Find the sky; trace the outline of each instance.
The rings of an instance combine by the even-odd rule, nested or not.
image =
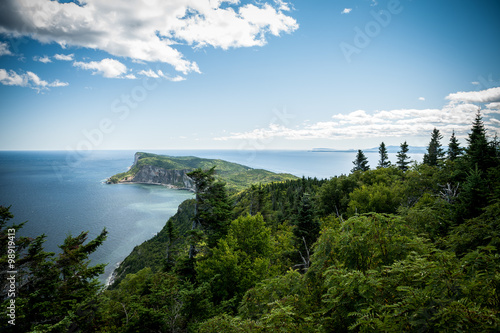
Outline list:
[[[63,150],[74,151],[122,149],[133,150],[202,149],[309,149],[313,148],[362,149],[377,147],[382,141],[387,145],[399,145],[405,141],[414,146],[427,146],[434,127],[443,134],[442,144],[447,145],[453,130],[463,145],[479,108],[490,137],[500,130],[500,1],[494,0],[268,0],[249,1],[229,0],[89,0],[85,1],[3,0],[0,5],[0,150]]]

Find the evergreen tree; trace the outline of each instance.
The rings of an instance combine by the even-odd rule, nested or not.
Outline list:
[[[176,245],[178,238],[178,231],[175,227],[173,223],[172,219],[169,219],[166,224],[167,236],[168,240],[166,250],[166,256],[164,262],[164,271],[168,272],[174,267],[175,263],[175,259],[174,257],[176,253]]]
[[[389,160],[388,159],[388,153],[384,142],[382,142],[379,147],[379,151],[380,159],[378,165],[378,167],[383,168],[389,167],[391,164]]]
[[[319,236],[320,227],[319,222],[316,217],[316,213],[311,199],[309,193],[304,193],[298,205],[298,212],[295,218],[295,227],[293,231],[298,245],[299,252],[303,262],[304,269],[308,269],[310,262],[310,258],[312,246]]]
[[[431,136],[431,140],[427,149],[427,153],[424,155],[423,162],[428,165],[433,166],[437,166],[439,161],[444,157],[444,152],[441,146],[440,140],[443,138],[438,129],[434,128]]]
[[[210,169],[205,171],[204,171],[199,168],[187,174],[193,181],[195,186],[195,203],[194,216],[191,230],[193,231],[191,236],[195,236],[196,234],[194,231],[199,228],[201,224],[200,219],[199,208],[203,203],[205,194],[215,179],[214,177],[215,171],[215,166]],[[190,246],[189,255],[189,259],[193,259],[195,254],[195,246],[193,241]]]
[[[407,154],[409,150],[407,142],[406,141],[400,145],[400,150],[397,154],[397,163],[396,163],[399,169],[404,171],[408,170],[408,166],[410,163],[409,157]]]
[[[459,156],[462,154],[462,148],[461,148],[457,138],[456,137],[454,131],[453,131],[451,136],[448,148],[448,157],[450,160],[454,160]]]
[[[467,139],[468,145],[466,149],[466,157],[469,169],[474,169],[477,164],[479,171],[485,172],[494,165],[494,158],[496,153],[492,146],[488,142],[486,135],[486,132],[480,111],[478,109],[474,123]]]
[[[362,150],[358,150],[358,152],[356,156],[356,159],[353,161],[354,167],[351,171],[351,172],[360,171],[367,171],[370,169],[367,159]]]

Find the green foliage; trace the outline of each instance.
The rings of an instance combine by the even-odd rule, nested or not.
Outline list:
[[[423,163],[432,166],[437,166],[439,161],[441,161],[445,154],[443,149],[442,149],[440,141],[443,137],[440,133],[438,129],[434,128],[432,133],[430,142],[427,148],[427,152],[423,158]]]
[[[380,158],[378,163],[378,167],[381,168],[385,168],[390,166],[391,164],[388,158],[388,153],[384,142],[382,142],[379,147],[379,152]]]
[[[128,171],[117,174],[109,178],[108,182],[115,184],[125,180],[130,182],[138,172],[144,167],[151,166],[160,168],[166,170],[177,170],[183,173],[188,173],[198,169],[201,170],[208,170],[214,168],[217,170],[215,177],[219,180],[226,183],[227,189],[231,191],[242,191],[252,184],[261,184],[298,179],[294,176],[289,174],[279,174],[260,169],[253,169],[249,167],[234,163],[218,159],[208,159],[190,156],[176,157],[159,155],[148,153],[138,152],[136,155],[136,162]],[[183,184],[169,184],[172,185],[178,185],[183,186]]]
[[[102,291],[94,278],[102,271],[102,266],[89,267],[88,257],[105,239],[105,231],[94,240],[86,243],[86,233],[66,239],[59,257],[43,251],[44,234],[34,239],[20,238],[16,240],[21,285],[16,303],[20,331],[55,332],[75,331],[90,332],[472,332],[500,332],[500,253],[500,160],[498,139],[488,142],[482,121],[478,112],[464,155],[452,134],[447,159],[442,155],[439,130],[434,130],[424,163],[410,166],[406,141],[401,147],[396,166],[384,165],[384,144],[380,146],[381,160],[377,169],[355,172],[325,180],[313,178],[291,179],[260,183],[259,170],[245,170],[233,174],[229,164],[216,175],[212,164],[197,158],[165,159],[156,155],[139,153],[137,165],[145,163],[166,168],[184,168],[195,171],[191,175],[197,186],[196,200],[185,201],[159,234],[136,248],[120,267],[113,287]],[[12,216],[8,208],[0,206],[0,246],[8,246],[7,228],[20,229],[22,224],[6,227]],[[224,176],[245,187],[244,173],[256,184],[228,196],[227,186],[219,180]],[[4,253],[0,258],[0,264],[5,265],[7,258]]]
[[[383,213],[396,213],[398,208],[404,200],[403,189],[400,182],[396,182],[389,186],[379,183],[372,185],[364,185],[361,187],[354,190],[350,195],[350,199],[347,212],[351,216],[355,214],[359,214],[372,212]]]
[[[63,332],[71,328],[84,327],[92,317],[87,315],[93,308],[93,298],[102,287],[96,278],[104,272],[105,265],[90,266],[89,255],[96,251],[106,238],[107,233],[105,229],[94,239],[87,242],[88,232],[83,232],[75,237],[69,235],[60,247],[61,252],[56,256],[43,250],[45,234],[33,239],[24,237],[16,239],[9,230],[14,229],[18,232],[24,223],[7,227],[7,222],[14,217],[7,207],[0,206],[0,244],[6,250],[9,243],[15,243],[15,258],[16,282],[15,297],[5,292],[0,300],[2,308],[6,308],[11,299],[15,299],[16,309],[16,325],[9,327],[14,331],[27,331],[34,330],[41,331]],[[0,257],[0,264],[3,268],[1,275],[2,279],[1,290],[9,290],[7,277],[11,275],[6,269],[9,257],[5,250]]]
[[[406,141],[400,145],[400,150],[397,154],[397,161],[396,165],[400,170],[404,171],[408,170],[408,166],[410,163],[410,158],[407,154],[409,150],[407,142]]]
[[[369,164],[368,166],[368,161],[362,150],[358,150],[358,152],[356,156],[356,159],[353,161],[354,167],[351,171],[351,172],[362,171],[366,171],[370,169]]]
[[[448,154],[447,152],[448,159],[452,160],[452,161],[457,159],[460,155],[462,155],[463,150],[460,146],[458,140],[455,135],[455,133],[453,130],[448,147]]]
[[[196,270],[199,281],[210,282],[215,303],[219,304],[224,301],[228,301],[234,298],[238,300],[243,296],[244,292],[266,277],[273,273],[270,259],[273,248],[273,240],[269,229],[266,225],[261,215],[241,217],[233,221],[230,226],[227,237],[221,239],[210,255],[205,258],[200,258],[196,266]]]

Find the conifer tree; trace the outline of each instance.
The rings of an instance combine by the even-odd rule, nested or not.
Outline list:
[[[408,166],[410,163],[409,157],[407,154],[409,150],[407,142],[406,141],[400,145],[400,150],[397,154],[397,163],[396,163],[399,169],[404,171],[408,170]]]
[[[356,156],[356,159],[353,161],[354,167],[351,171],[351,172],[360,171],[367,171],[370,169],[367,159],[362,150],[358,150],[358,152]]]
[[[383,168],[389,167],[391,164],[389,160],[388,159],[388,153],[384,142],[382,142],[379,147],[380,160],[379,161],[378,167]]]
[[[444,157],[444,152],[441,146],[440,140],[443,138],[438,129],[434,128],[431,135],[431,140],[427,149],[427,153],[424,155],[423,162],[428,165],[433,166],[437,166],[439,161]]]
[[[479,109],[478,111],[471,130],[467,139],[468,145],[466,149],[466,158],[470,169],[474,169],[476,165],[480,171],[484,172],[493,165],[495,155],[495,151],[489,143],[486,136],[486,132],[480,111]]]
[[[461,148],[457,138],[456,137],[454,131],[453,131],[451,136],[448,148],[448,157],[450,160],[454,160],[459,156],[462,154],[462,148]]]

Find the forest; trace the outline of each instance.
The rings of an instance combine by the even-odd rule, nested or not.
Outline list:
[[[241,191],[229,190],[216,176],[217,168],[198,169],[188,174],[196,185],[195,199],[184,202],[155,239],[135,248],[112,284],[106,288],[97,282],[104,269],[102,265],[92,266],[88,258],[106,239],[106,229],[97,238],[89,240],[86,232],[66,238],[59,254],[44,252],[43,245],[46,236],[15,238],[15,257],[11,258],[4,249],[0,258],[2,289],[2,314],[10,307],[8,262],[13,258],[16,265],[15,325],[8,325],[9,316],[3,316],[1,326],[11,332],[372,332],[491,332],[500,330],[500,222],[500,141],[488,135],[479,110],[462,148],[454,132],[446,143],[438,128],[433,130],[422,163],[411,162],[406,141],[401,144],[396,163],[389,162],[385,143],[380,144],[378,165],[370,167],[362,150],[358,151],[351,173],[326,179],[306,178],[253,185]],[[0,248],[7,249],[12,241],[12,230],[18,231],[24,223],[13,224],[9,206],[0,206]]]

